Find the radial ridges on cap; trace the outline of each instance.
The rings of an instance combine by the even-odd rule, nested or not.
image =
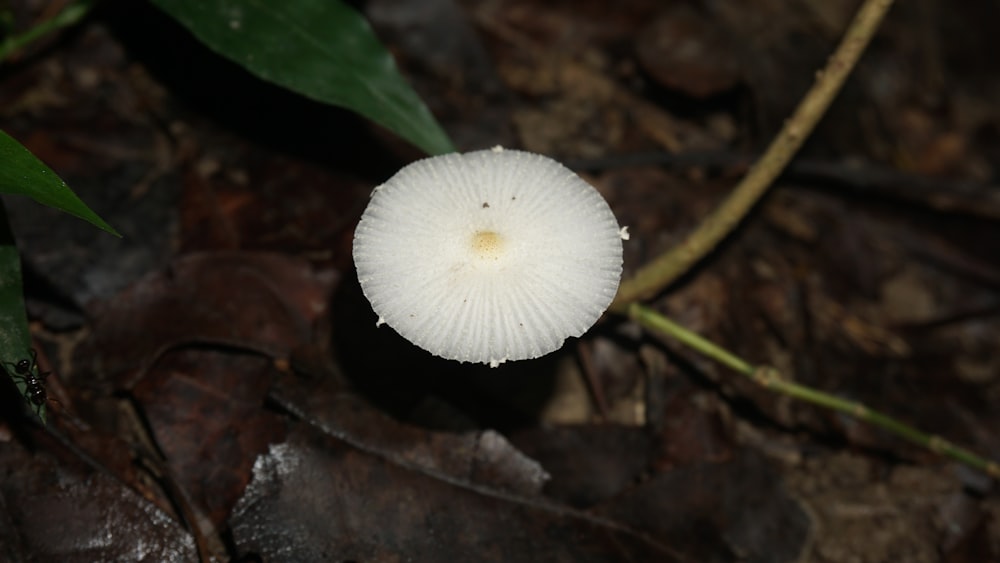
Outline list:
[[[622,229],[598,191],[558,162],[538,154],[496,149],[426,158],[408,165],[375,190],[355,232],[353,254],[361,287],[378,317],[405,338],[437,356],[460,361],[498,365],[503,362],[539,357],[560,348],[567,337],[579,336],[596,322],[616,294],[622,268]]]

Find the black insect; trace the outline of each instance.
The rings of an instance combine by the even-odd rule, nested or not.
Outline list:
[[[48,398],[47,391],[45,385],[45,380],[50,374],[50,372],[39,372],[37,362],[37,352],[32,348],[30,359],[22,359],[14,363],[8,363],[13,369],[12,377],[22,382],[25,387],[24,397],[35,407],[36,413],[40,415],[41,409],[46,403]]]

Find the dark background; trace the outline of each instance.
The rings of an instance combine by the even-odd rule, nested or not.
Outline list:
[[[23,256],[31,326],[52,399],[49,431],[23,418],[11,387],[0,429],[0,558],[13,561],[191,560],[199,554],[246,560],[743,561],[1000,561],[1000,497],[992,480],[852,419],[770,393],[676,344],[648,335],[623,319],[609,318],[552,356],[491,369],[433,359],[376,321],[357,285],[350,256],[352,231],[371,189],[421,153],[345,110],[321,106],[259,81],[202,47],[174,22],[143,2],[105,2],[81,24],[36,44],[0,65],[0,126],[58,172],[94,210],[126,236],[120,240],[28,200],[5,198]],[[845,89],[789,171],[726,243],[652,304],[675,320],[754,363],[770,364],[800,382],[860,402],[996,459],[1000,458],[1000,265],[1000,66],[995,35],[1000,9],[993,1],[910,0],[894,7]],[[858,1],[689,1],[374,0],[358,4],[461,151],[505,145],[547,154],[578,170],[603,193],[632,238],[626,245],[625,275],[678,242],[729,192],[808,88],[857,7]],[[18,30],[58,12],[60,2],[12,2]]]

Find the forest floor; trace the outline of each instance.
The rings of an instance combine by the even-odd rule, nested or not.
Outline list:
[[[48,429],[16,416],[7,398],[0,440],[0,559],[49,561],[226,559],[276,561],[663,561],[1000,562],[1000,492],[989,477],[852,418],[777,395],[679,345],[612,315],[553,355],[491,369],[435,359],[381,326],[359,289],[351,258],[352,232],[373,188],[422,153],[363,119],[262,82],[198,44],[183,28],[144,2],[109,2],[78,25],[37,44],[0,66],[0,127],[44,161],[124,237],[120,239],[26,199],[4,197],[24,261],[29,318],[50,394]],[[752,363],[769,364],[800,383],[862,403],[995,460],[1000,457],[1000,69],[994,32],[1000,9],[994,1],[913,0],[895,6],[827,116],[771,192],[719,249],[648,304]],[[461,151],[502,145],[547,154],[579,172],[603,194],[632,237],[625,245],[625,276],[683,239],[737,183],[807,90],[857,8],[857,1],[670,2],[369,0],[363,11]],[[13,12],[24,28],[43,17],[51,2],[29,0]]]

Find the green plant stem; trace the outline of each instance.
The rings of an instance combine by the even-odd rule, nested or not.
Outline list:
[[[0,44],[0,61],[4,60],[12,53],[55,30],[75,24],[83,18],[90,10],[93,2],[86,0],[68,5],[58,14],[18,35],[9,37]]]
[[[767,366],[754,366],[701,336],[688,330],[653,310],[640,304],[632,304],[628,310],[629,317],[648,330],[672,337],[702,354],[717,361],[750,378],[756,383],[770,390],[832,410],[844,413],[884,429],[910,442],[984,472],[994,478],[1000,478],[1000,464],[983,458],[940,437],[922,432],[898,420],[874,410],[858,402],[843,399],[786,379],[774,368]]]
[[[685,273],[711,251],[740,223],[784,169],[823,116],[870,41],[893,1],[889,0],[866,0],[859,9],[836,50],[832,54],[823,70],[817,73],[815,82],[765,152],[728,197],[680,244],[656,258],[638,270],[633,277],[623,282],[616,298],[609,310],[623,314],[631,302],[652,297]]]

